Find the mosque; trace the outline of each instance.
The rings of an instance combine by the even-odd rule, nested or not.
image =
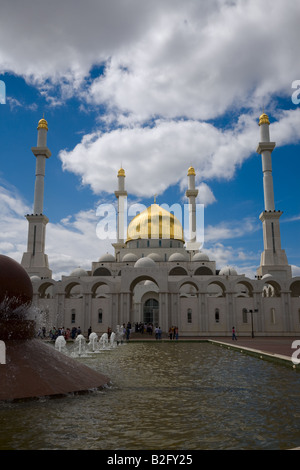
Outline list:
[[[274,198],[271,155],[276,143],[270,141],[268,116],[264,113],[259,117],[260,137],[257,149],[262,161],[264,200],[264,209],[260,216],[263,232],[263,251],[255,279],[251,279],[227,266],[217,271],[215,262],[199,249],[200,244],[197,240],[197,220],[196,199],[198,192],[195,186],[195,171],[193,167],[188,168],[186,195],[188,199],[189,241],[185,240],[185,235],[180,219],[155,202],[132,219],[127,228],[123,231],[127,193],[125,186],[125,172],[122,167],[117,174],[118,188],[115,193],[118,202],[116,243],[112,243],[115,255],[105,254],[92,263],[90,271],[78,268],[59,280],[54,280],[45,251],[47,218],[43,213],[44,185],[46,161],[52,154],[47,146],[48,123],[44,118],[39,121],[37,145],[32,151],[36,158],[36,172],[33,213],[26,215],[28,223],[28,244],[21,263],[31,277],[34,293],[33,303],[46,328],[59,327],[70,328],[80,326],[85,333],[90,329],[99,334],[128,322],[157,325],[166,333],[172,325],[178,327],[180,337],[199,336],[203,337],[230,336],[233,325],[240,336],[288,336],[300,333],[300,277],[293,277],[285,252],[281,247],[280,226],[279,219],[283,212],[275,209]]]

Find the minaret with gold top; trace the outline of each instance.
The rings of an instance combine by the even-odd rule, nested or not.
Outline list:
[[[187,251],[197,252],[201,244],[197,242],[197,237],[196,214],[196,198],[198,194],[198,191],[195,186],[195,179],[196,175],[194,167],[189,167],[187,175],[188,177],[188,188],[186,192],[186,196],[189,200],[189,241],[185,243]]]
[[[121,247],[124,248],[125,244],[125,232],[127,229],[127,217],[126,219],[127,211],[127,192],[125,189],[125,170],[121,167],[118,172],[118,190],[114,192],[118,201],[117,226],[117,241],[113,245],[115,249],[116,259],[118,260]]]
[[[286,279],[292,277],[291,266],[289,266],[285,252],[281,247],[281,242],[279,218],[283,213],[279,210],[275,210],[274,194],[272,170],[272,162],[271,155],[276,145],[275,142],[270,142],[269,128],[270,124],[268,115],[264,113],[259,117],[260,135],[260,141],[257,148],[257,153],[261,154],[262,162],[263,180],[264,202],[265,209],[260,216],[263,226],[263,232],[264,250],[261,256],[260,266],[257,271],[258,278],[266,274],[270,274],[281,279]]]
[[[36,158],[36,173],[34,197],[33,213],[26,216],[29,224],[28,231],[28,235],[27,252],[24,253],[21,264],[26,270],[30,276],[36,275],[43,279],[52,277],[52,273],[49,268],[48,257],[45,253],[45,248],[46,226],[49,220],[43,213],[44,193],[44,184],[46,160],[52,155],[47,145],[48,122],[43,118],[39,121],[37,129],[38,131],[37,146],[31,149]]]

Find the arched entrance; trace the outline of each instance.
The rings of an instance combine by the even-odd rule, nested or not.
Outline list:
[[[158,303],[159,297],[159,288],[157,283],[155,279],[150,276],[146,275],[140,275],[131,282],[130,287],[130,296],[129,300],[130,304],[129,315],[132,323],[149,323],[151,318],[157,317],[157,323],[158,321],[158,312],[156,316],[151,313],[154,308],[155,311],[155,306],[151,305],[146,302],[151,300],[149,299],[155,299]],[[144,312],[145,305],[147,307]],[[150,322],[154,325],[153,321]]]
[[[153,298],[149,298],[151,299],[146,300],[143,307],[143,322],[146,324],[158,325],[159,319],[159,301]]]

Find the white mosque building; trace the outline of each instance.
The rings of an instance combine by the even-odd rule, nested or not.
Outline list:
[[[130,222],[124,235],[121,230],[124,225],[124,202],[128,196],[125,187],[125,171],[121,168],[118,173],[118,190],[114,192],[118,202],[117,225],[118,231],[113,255],[105,254],[92,264],[89,271],[78,268],[58,281],[53,279],[45,250],[47,217],[43,213],[44,183],[46,160],[52,155],[47,146],[48,124],[44,118],[39,121],[37,146],[31,149],[36,158],[36,174],[33,213],[26,216],[29,225],[27,251],[23,255],[21,264],[26,269],[32,280],[34,295],[33,303],[48,329],[53,326],[71,328],[79,325],[85,334],[89,328],[99,334],[128,322],[158,325],[166,333],[172,325],[177,326],[181,337],[197,337],[230,336],[233,325],[240,336],[288,336],[300,333],[300,277],[293,277],[285,252],[281,247],[280,226],[279,220],[282,212],[275,209],[274,199],[271,155],[276,143],[270,141],[268,116],[264,113],[259,118],[260,140],[257,150],[262,159],[264,198],[264,211],[260,214],[263,230],[263,251],[255,279],[250,279],[229,266],[216,271],[216,262],[199,250],[200,243],[196,240],[196,204],[195,169],[190,167],[187,174],[188,184],[186,193],[189,203],[189,240],[185,241],[182,224],[175,215],[155,203],[139,214]]]

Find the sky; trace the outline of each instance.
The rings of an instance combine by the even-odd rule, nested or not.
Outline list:
[[[300,187],[299,183],[300,129],[300,72],[299,29],[300,3],[282,0],[148,0],[58,0],[47,1],[41,0],[1,0],[0,25],[0,252],[20,262],[26,249],[28,224],[24,214],[32,213],[36,160],[30,148],[37,145],[37,123],[44,116],[48,123],[47,144],[52,154],[46,162],[44,213],[49,219],[46,236],[46,251],[54,278],[59,279],[79,266],[87,269],[106,252],[113,253],[112,240],[98,237],[99,209],[104,204],[116,204],[117,174],[120,167],[125,168],[129,207],[136,202],[148,206],[156,199],[158,204],[186,204],[187,172],[191,165],[196,170],[197,203],[204,204],[204,243],[202,248],[217,265],[217,270],[227,265],[234,266],[240,274],[254,277],[263,251],[262,225],[258,216],[264,209],[261,156],[256,153],[259,137],[258,119],[263,110],[269,115],[271,140],[277,142],[272,158],[276,210],[281,210],[281,239],[294,275],[300,275]]]

